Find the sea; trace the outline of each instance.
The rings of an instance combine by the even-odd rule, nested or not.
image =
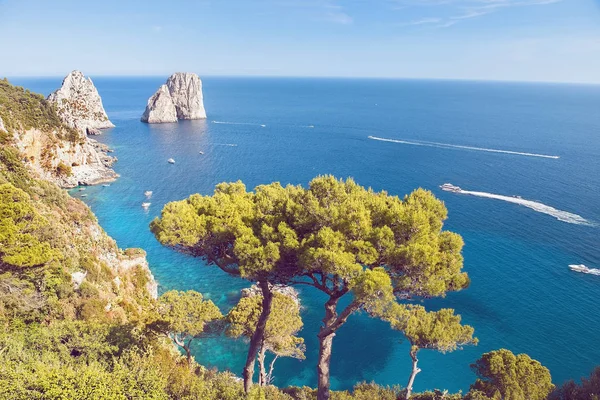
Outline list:
[[[354,178],[359,184],[402,197],[419,187],[431,190],[447,207],[450,215],[444,227],[464,237],[464,268],[473,282],[466,290],[422,302],[429,310],[452,307],[474,328],[480,344],[445,354],[426,349],[420,352],[416,391],[437,388],[465,392],[476,378],[470,367],[483,353],[500,348],[527,354],[549,368],[555,384],[587,375],[600,363],[600,277],[569,271],[570,263],[600,269],[600,86],[558,84],[417,80],[213,77],[202,78],[207,120],[151,125],[140,122],[147,100],[167,78],[163,77],[92,77],[114,127],[96,138],[115,150],[119,179],[107,187],[97,186],[70,193],[89,205],[106,231],[122,248],[139,247],[147,251],[150,266],[161,290],[197,290],[215,302],[224,313],[238,301],[239,291],[250,283],[159,245],[148,228],[167,202],[183,199],[194,193],[211,194],[218,183],[242,180],[249,189],[272,182],[306,185],[314,177],[323,174]],[[331,368],[333,389],[348,389],[362,380],[385,385],[405,385],[410,371],[409,343],[386,324],[359,313],[351,317],[334,338]],[[303,330],[307,351],[305,360],[279,359],[275,366],[275,385],[316,386],[317,333],[323,317],[323,295],[301,286]],[[248,343],[225,338],[198,339],[193,354],[204,365],[241,374]],[[59,78],[13,78],[11,82],[46,95],[61,86]],[[444,182],[459,186],[468,193],[441,191]],[[152,203],[146,211],[140,205],[147,200]],[[150,201],[143,195],[148,190],[154,192]]]

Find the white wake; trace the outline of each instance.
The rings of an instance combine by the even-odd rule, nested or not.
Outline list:
[[[217,124],[234,125],[238,125],[255,126],[266,127],[266,125],[265,124],[251,123],[243,122],[239,122],[219,121],[214,121],[213,119],[212,123]]]
[[[477,151],[507,154],[534,157],[556,159],[561,158],[558,156],[524,152],[511,151],[507,150],[484,148],[469,146],[458,145],[441,143],[424,141],[411,141],[383,138],[372,136],[368,136],[369,139],[388,142],[418,146],[434,147],[439,148],[459,149]]]
[[[550,215],[561,221],[573,224],[592,226],[597,225],[592,222],[576,214],[554,208],[539,202],[524,199],[516,197],[507,196],[483,192],[462,190],[454,192],[456,193],[469,195],[487,198],[500,200],[524,206],[544,214]]]

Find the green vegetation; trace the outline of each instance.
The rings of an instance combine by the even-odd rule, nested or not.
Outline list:
[[[200,293],[193,291],[184,292],[176,291],[170,291],[165,293],[159,298],[158,305],[158,319],[151,324],[151,326],[163,333],[175,344],[184,349],[187,357],[188,364],[192,366],[191,344],[194,339],[200,336],[204,333],[208,324],[224,317],[211,300],[204,300]]]
[[[441,230],[447,214],[444,205],[429,192],[420,189],[403,199],[363,188],[350,179],[345,181],[325,176],[313,179],[307,189],[297,186],[282,187],[279,183],[259,186],[249,193],[241,182],[217,185],[213,196],[193,195],[187,200],[166,204],[160,218],[153,221],[151,228],[160,242],[175,249],[203,258],[227,272],[257,282],[262,291],[263,303],[256,329],[251,339],[244,375],[246,392],[250,389],[254,364],[272,306],[272,284],[300,284],[312,286],[326,294],[324,323],[318,335],[320,344],[318,367],[319,399],[329,399],[329,368],[333,338],[336,332],[353,313],[363,310],[374,316],[385,318],[385,311],[395,298],[444,296],[446,292],[463,289],[469,283],[467,275],[462,272],[462,239],[456,234]],[[338,305],[344,296],[352,299],[339,311]]]
[[[551,400],[600,400],[600,367],[598,367],[590,374],[589,378],[582,378],[579,385],[572,380],[566,382],[552,393],[549,398]]]
[[[55,131],[59,134],[61,139],[67,139],[74,142],[79,140],[80,136],[76,130],[66,127],[57,115],[55,106],[46,100],[41,94],[33,93],[28,90],[21,87],[16,87],[10,84],[8,80],[5,78],[0,80],[0,117],[3,121],[6,129],[10,132],[17,132],[34,128],[49,132]]]
[[[479,378],[471,387],[468,399],[490,399],[513,400],[527,399],[532,400],[542,400],[547,398],[554,388],[549,370],[525,354],[514,355],[510,350],[503,349],[484,354],[472,367]]]
[[[462,346],[472,344],[477,344],[477,339],[473,337],[474,329],[469,326],[461,325],[461,316],[455,315],[453,309],[444,309],[434,312],[428,312],[421,306],[411,306],[403,307],[394,305],[393,310],[387,314],[392,327],[397,330],[402,331],[411,344],[410,355],[412,362],[412,370],[406,388],[406,399],[411,398],[415,377],[421,371],[418,367],[418,352],[423,349],[430,349],[439,351],[443,353],[453,351]]]
[[[303,326],[300,314],[300,305],[297,299],[285,294],[275,291],[273,299],[272,310],[266,325],[263,341],[260,345],[258,356],[259,372],[259,386],[265,386],[272,382],[275,361],[280,357],[290,357],[298,359],[305,359],[305,347],[303,338],[296,336]],[[237,305],[231,309],[227,316],[228,326],[227,335],[235,338],[242,337],[251,338],[255,332],[262,309],[262,295],[249,295],[241,298]],[[265,364],[266,351],[272,353],[273,357],[267,370]]]

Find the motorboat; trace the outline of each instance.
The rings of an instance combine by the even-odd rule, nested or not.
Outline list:
[[[173,158],[169,158],[167,161],[169,162],[167,163],[174,164],[175,164],[175,160]]]
[[[151,191],[145,191],[144,194],[147,198],[150,198],[152,196],[153,192]]]
[[[142,202],[142,207],[145,209],[149,208],[151,204],[150,202],[144,202],[143,204]]]
[[[598,269],[590,268],[582,264],[578,264],[580,265],[569,265],[569,269],[573,271],[588,274],[599,276],[600,276],[600,269]]]
[[[204,152],[203,151],[199,151],[199,154],[204,155]]]
[[[460,193],[462,189],[458,186],[453,185],[449,183],[445,183],[439,187],[445,191],[455,192],[456,193]]]

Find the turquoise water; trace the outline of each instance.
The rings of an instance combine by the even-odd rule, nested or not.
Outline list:
[[[241,179],[250,187],[269,182],[304,184],[319,173],[354,178],[361,184],[402,196],[419,186],[430,189],[445,202],[450,212],[446,227],[465,237],[465,268],[473,282],[467,290],[427,302],[429,308],[454,307],[475,329],[480,345],[445,355],[423,350],[415,389],[446,388],[452,391],[465,390],[474,379],[469,367],[483,352],[504,347],[516,352],[525,352],[549,367],[556,383],[588,374],[600,361],[600,278],[568,271],[568,263],[600,268],[599,227],[566,223],[549,215],[504,201],[444,192],[437,187],[446,181],[470,190],[521,197],[582,216],[591,223],[600,222],[600,86],[589,86],[435,81],[232,78],[204,78],[204,91],[208,120],[149,126],[138,121],[147,99],[166,78],[98,78],[94,80],[115,127],[98,139],[114,148],[119,161],[114,167],[122,177],[109,187],[88,187],[86,201],[120,247],[144,247],[161,289],[196,289],[206,294],[225,311],[237,301],[237,292],[247,284],[203,263],[159,246],[147,227],[167,201],[182,199],[192,193],[211,193],[216,183]],[[334,388],[348,388],[361,379],[386,384],[406,384],[410,367],[407,342],[381,322],[357,314],[341,329],[334,342],[332,373]],[[277,385],[315,385],[316,333],[323,313],[319,294],[301,287],[308,360],[279,360],[275,372]],[[201,363],[241,373],[246,345],[223,338],[200,342],[194,352]],[[16,83],[46,94],[60,85],[60,78],[12,80]],[[369,135],[389,139],[472,146],[482,151],[435,145],[426,146],[369,140]],[[489,149],[560,156],[556,159],[483,151]],[[146,189],[154,192],[148,213],[141,208]],[[165,161],[172,157],[177,161],[173,166]]]

